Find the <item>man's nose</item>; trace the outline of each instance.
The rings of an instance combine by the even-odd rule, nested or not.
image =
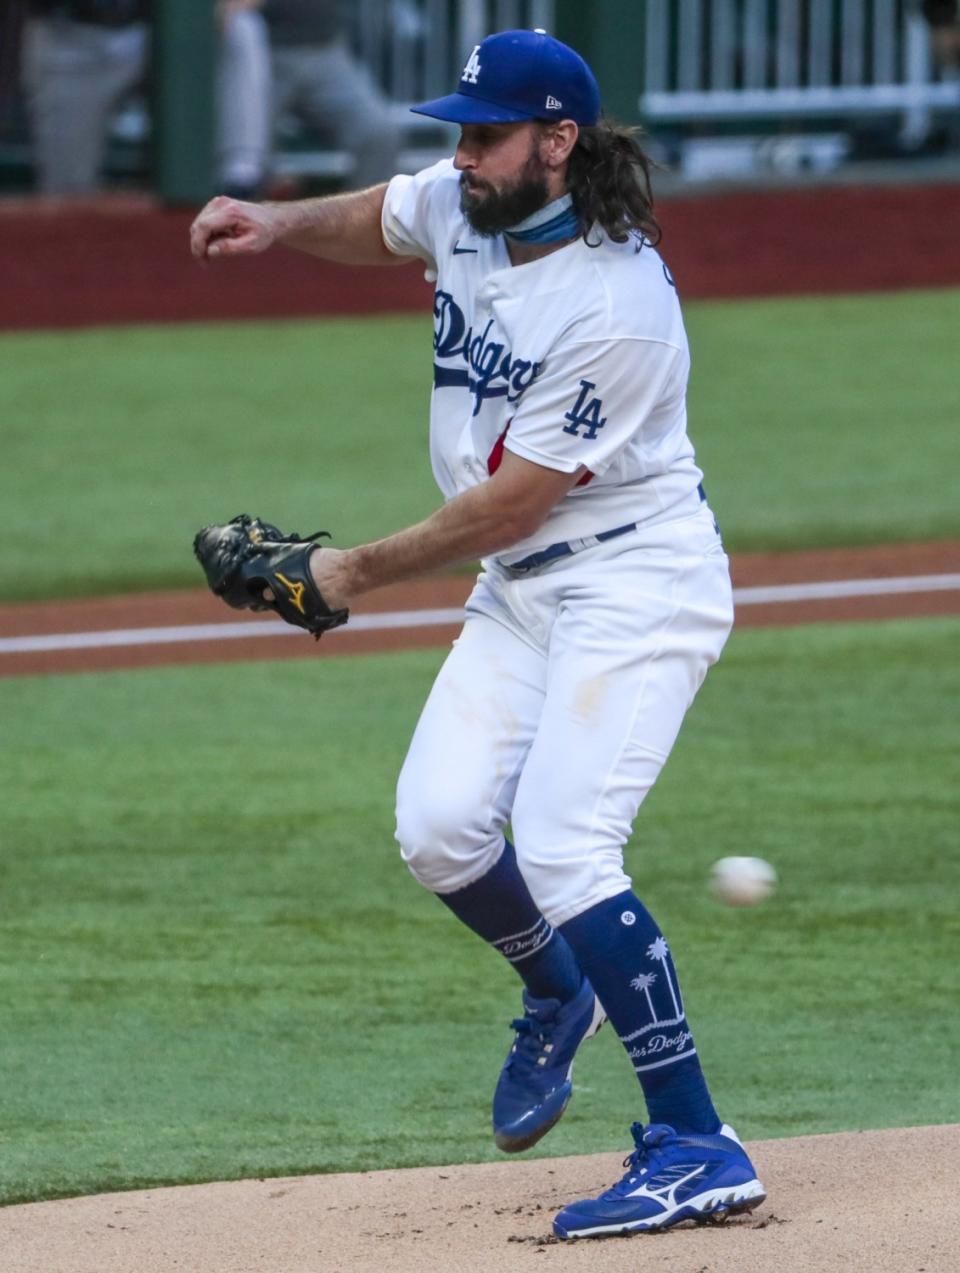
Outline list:
[[[461,137],[456,149],[453,162],[456,170],[461,171],[476,168],[476,157],[469,145]]]

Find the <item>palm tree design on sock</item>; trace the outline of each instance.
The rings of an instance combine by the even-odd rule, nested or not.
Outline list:
[[[660,935],[648,948],[647,953],[648,957],[663,965],[664,974],[673,1003],[676,1019],[680,1020],[683,1015],[683,1010],[672,982],[670,971],[667,961],[669,950],[666,940]]]
[[[640,974],[631,980],[630,984],[635,990],[644,992],[646,997],[652,1022],[657,1024],[659,1021],[649,991],[650,986],[654,984],[658,976],[654,973],[648,974]]]

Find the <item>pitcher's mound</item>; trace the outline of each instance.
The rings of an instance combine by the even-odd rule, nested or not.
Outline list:
[[[566,1202],[596,1193],[620,1177],[616,1154],[204,1185],[108,1195],[12,1207],[0,1212],[2,1267],[18,1273],[385,1273],[510,1273],[514,1270],[553,1271],[662,1270],[666,1273],[786,1273],[863,1270],[872,1273],[942,1273],[959,1267],[960,1210],[956,1205],[956,1179],[960,1153],[960,1125],[805,1137],[754,1143],[749,1147],[769,1198],[760,1208],[721,1227],[682,1225],[664,1234],[559,1243],[551,1237],[551,1214]]]

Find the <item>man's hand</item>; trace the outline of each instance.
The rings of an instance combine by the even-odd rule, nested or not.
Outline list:
[[[276,242],[281,230],[282,211],[270,205],[250,203],[218,195],[202,209],[191,226],[190,239],[192,255],[199,260],[228,256],[249,255],[263,252]]]
[[[413,259],[395,254],[386,246],[381,227],[381,218],[387,184],[382,184],[365,190],[290,202],[249,203],[220,195],[210,201],[197,216],[190,230],[191,251],[198,260],[221,257],[259,254],[275,244],[302,251],[326,260],[355,265],[402,265]]]

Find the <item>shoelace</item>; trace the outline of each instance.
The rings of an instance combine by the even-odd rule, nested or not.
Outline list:
[[[630,1127],[636,1148],[628,1154],[623,1161],[622,1165],[625,1170],[625,1175],[613,1188],[614,1192],[633,1184],[637,1175],[648,1169],[652,1170],[655,1164],[658,1146],[666,1140],[675,1136],[673,1129],[665,1125],[654,1124],[647,1127],[637,1121]]]
[[[532,1070],[544,1068],[538,1065],[539,1058],[545,1052],[545,1047],[550,1041],[550,1025],[530,1016],[525,1016],[511,1021],[511,1027],[518,1035],[507,1063],[508,1067],[513,1068],[519,1062],[519,1068]]]

